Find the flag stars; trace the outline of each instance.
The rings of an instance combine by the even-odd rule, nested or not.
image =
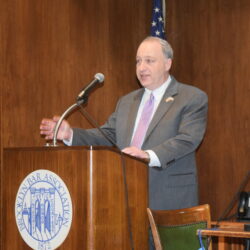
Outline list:
[[[160,36],[160,31],[156,30],[155,32],[156,36]]]
[[[157,13],[161,10],[160,9],[156,7],[154,10],[156,14]]]
[[[159,22],[163,22],[163,18],[160,16],[158,19]]]
[[[162,0],[153,0],[152,16],[151,27],[151,35],[154,36],[159,37],[165,39],[165,35],[164,26],[165,21],[163,17],[162,4]]]

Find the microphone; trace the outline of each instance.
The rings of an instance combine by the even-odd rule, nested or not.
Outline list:
[[[98,73],[96,74],[95,75],[94,80],[87,85],[79,94],[77,98],[77,102],[70,106],[62,115],[56,124],[54,131],[53,142],[54,143],[50,146],[57,146],[57,136],[59,129],[60,126],[64,118],[73,110],[78,107],[82,104],[86,102],[87,102],[88,95],[91,89],[93,89],[96,85],[98,83],[102,83],[104,80],[104,76],[102,73]]]
[[[88,97],[89,93],[98,83],[102,83],[104,80],[104,75],[102,73],[98,73],[96,74],[95,74],[94,78],[88,85],[83,88],[83,89],[79,94],[77,98],[77,101],[80,101]]]

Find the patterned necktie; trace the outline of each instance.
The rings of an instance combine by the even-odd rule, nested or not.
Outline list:
[[[141,146],[144,140],[151,118],[154,107],[154,95],[151,93],[150,97],[146,103],[145,103],[140,119],[132,140],[131,145],[136,147],[141,148]]]

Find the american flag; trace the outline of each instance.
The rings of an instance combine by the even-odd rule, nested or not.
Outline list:
[[[154,36],[162,38],[162,39],[166,39],[165,34],[164,25],[163,10],[162,5],[162,1],[165,1],[163,0],[153,0],[153,10],[152,14],[151,31],[151,36]]]

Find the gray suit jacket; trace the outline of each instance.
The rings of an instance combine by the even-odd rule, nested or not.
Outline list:
[[[142,148],[145,150],[150,149],[155,152],[159,159],[162,167],[149,168],[149,206],[153,209],[175,209],[193,206],[198,204],[198,189],[195,156],[195,151],[201,142],[205,132],[207,116],[207,95],[202,91],[192,86],[177,82],[173,77],[161,101],[149,126]],[[122,149],[129,146],[138,109],[144,90],[143,88],[132,92],[120,99],[118,103],[115,111],[101,128],[108,136],[114,140],[120,149]],[[75,128],[73,138],[73,145],[112,145],[95,129],[84,130]]]

